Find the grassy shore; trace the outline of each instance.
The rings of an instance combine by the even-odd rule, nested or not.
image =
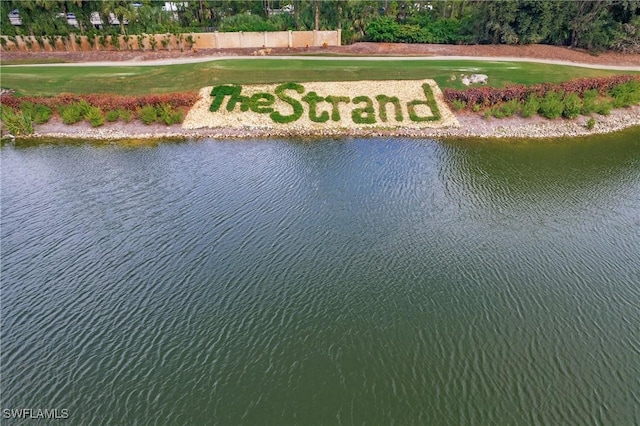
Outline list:
[[[133,95],[196,91],[204,86],[230,83],[245,84],[320,81],[394,80],[434,79],[441,88],[463,88],[460,78],[461,74],[479,73],[489,75],[489,86],[498,87],[514,83],[528,84],[546,82],[561,82],[580,77],[598,77],[619,74],[640,74],[640,72],[628,72],[582,68],[569,66],[519,62],[487,62],[471,60],[424,60],[380,61],[344,60],[340,61],[260,59],[259,63],[249,58],[176,65],[148,66],[102,66],[98,67],[78,66],[67,67],[41,66],[1,67],[2,86],[16,90],[16,95],[33,96],[51,96],[61,93],[85,94],[90,93],[128,94]]]

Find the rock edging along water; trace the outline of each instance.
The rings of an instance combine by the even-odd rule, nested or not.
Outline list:
[[[249,127],[256,129],[306,133],[313,131],[363,129],[411,129],[459,127],[459,123],[444,101],[440,90],[434,80],[419,80],[401,81],[392,80],[388,81],[324,82],[313,82],[255,85],[220,85],[201,89],[200,98],[186,116],[182,125],[183,129],[220,128],[231,129],[245,129]]]
[[[457,117],[461,127],[412,129],[407,128],[385,129],[328,129],[320,131],[312,130],[305,131],[285,126],[279,129],[262,129],[249,126],[242,128],[213,128],[183,129],[178,125],[168,126],[157,124],[147,126],[139,122],[123,123],[108,123],[99,128],[93,128],[86,122],[70,125],[64,125],[59,118],[52,118],[48,123],[35,126],[35,133],[24,139],[47,139],[92,140],[98,141],[152,139],[233,139],[285,137],[362,137],[462,138],[486,138],[531,139],[567,137],[578,137],[615,132],[634,127],[640,127],[640,105],[635,107],[613,110],[609,116],[595,116],[596,124],[591,130],[586,125],[589,118],[583,116],[573,120],[561,119],[550,120],[539,117],[524,119],[519,117],[485,120],[479,114],[465,113],[458,113]]]

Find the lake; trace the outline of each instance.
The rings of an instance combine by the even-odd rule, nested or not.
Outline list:
[[[44,143],[20,147],[5,145],[1,150],[1,355],[3,424],[15,424],[10,409],[66,410],[68,424],[213,424],[228,425],[349,424],[448,425],[475,424],[636,424],[640,415],[640,128],[613,135],[558,141],[439,141],[415,139],[257,140],[168,142],[148,146]]]

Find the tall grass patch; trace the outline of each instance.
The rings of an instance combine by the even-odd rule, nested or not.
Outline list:
[[[579,117],[582,106],[582,101],[579,96],[575,93],[570,93],[565,96],[563,100],[564,108],[562,112],[562,116],[566,118],[573,119]]]
[[[564,105],[563,101],[562,94],[554,91],[550,91],[543,97],[540,104],[539,111],[542,116],[546,118],[551,119],[559,118],[563,113],[564,109]]]
[[[640,103],[640,81],[629,81],[629,82],[616,86],[610,90],[609,94],[613,99],[613,108],[628,107]]]
[[[28,135],[32,134],[34,132],[33,119],[29,112],[24,112],[4,105],[0,107],[0,118],[1,118],[3,127],[5,127],[8,132],[15,136]]]
[[[521,109],[521,113],[520,113],[523,118],[529,118],[533,116],[538,114],[538,112],[540,105],[540,101],[538,97],[534,95],[529,95],[529,96],[524,103]]]
[[[43,124],[49,121],[52,115],[52,109],[44,105],[39,104],[35,104],[31,102],[22,102],[20,105],[20,110],[25,114],[30,115],[33,119],[34,123],[39,124]]]

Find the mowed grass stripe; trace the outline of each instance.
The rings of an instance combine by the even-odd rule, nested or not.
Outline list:
[[[481,73],[489,75],[489,86],[499,87],[514,83],[528,84],[546,82],[557,83],[580,77],[595,77],[619,74],[640,74],[635,72],[592,69],[560,65],[518,62],[487,62],[472,60],[460,60],[346,61],[265,59],[258,62],[254,60],[240,59],[175,65],[92,67],[85,66],[69,67],[42,66],[38,67],[0,67],[2,86],[16,90],[19,95],[30,96],[48,96],[65,93],[155,94],[198,90],[204,86],[230,83],[245,84],[321,81],[394,80],[434,79],[440,87],[463,88],[459,74]]]

